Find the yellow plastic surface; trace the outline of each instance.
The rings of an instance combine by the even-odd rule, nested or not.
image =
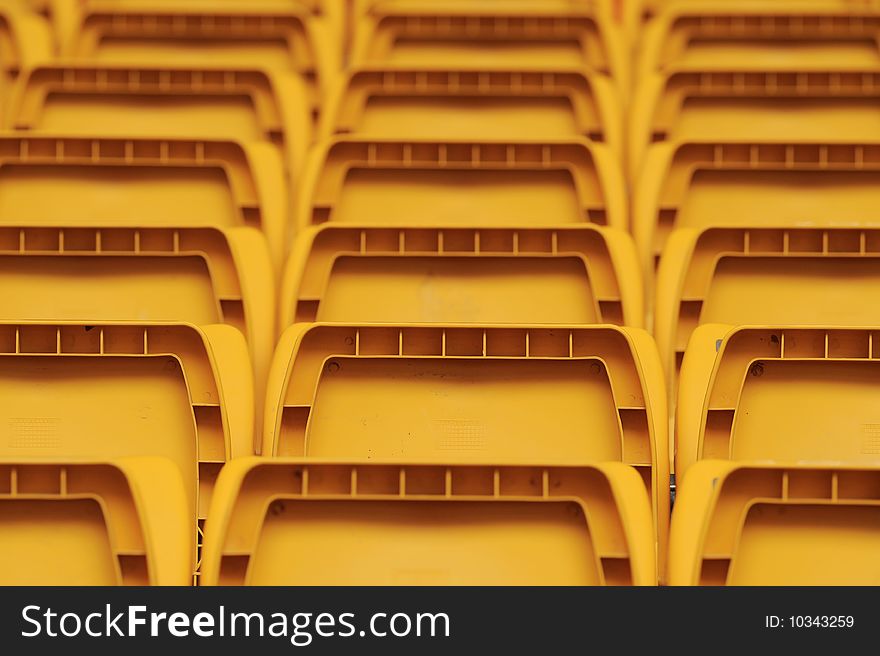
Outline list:
[[[634,247],[627,233],[588,224],[558,228],[397,228],[330,225],[304,230],[288,263],[282,285],[280,308],[281,330],[295,322],[333,322],[567,324],[602,323],[642,327],[644,311],[641,283]]]
[[[657,581],[650,510],[642,481],[632,469],[619,463],[562,467],[524,467],[322,463],[297,460],[254,459],[235,460],[220,474],[205,533],[201,584],[212,585],[653,585]]]
[[[880,465],[880,446],[877,435],[880,418],[876,397],[880,383],[880,330],[797,327],[737,327],[709,324],[695,330],[683,360],[677,415],[677,437],[676,472],[678,482],[697,459],[709,459],[841,462],[867,466]]]
[[[177,66],[73,65],[55,64],[37,67],[24,76],[12,101],[6,123],[7,128],[45,133],[92,136],[99,129],[101,136],[203,139],[273,144],[282,154],[287,171],[295,178],[300,174],[306,150],[311,140],[311,123],[304,85],[297,75],[253,69],[194,68]]]
[[[577,327],[421,326],[298,324],[282,334],[269,376],[262,455],[419,462],[518,464],[623,461],[640,472],[650,496],[661,545],[665,545],[669,517],[667,415],[663,374],[653,341],[645,331],[608,326]]]
[[[340,67],[334,26],[317,21],[313,9],[297,0],[230,2],[208,2],[204,0],[181,0],[158,2],[147,0],[72,0],[78,4],[71,12],[72,18],[62,27],[61,52],[66,60],[136,65],[242,68],[260,68],[300,73],[311,92],[311,107],[318,109],[328,77]]]
[[[479,227],[493,226],[516,227],[557,226],[587,222],[626,230],[628,224],[626,194],[619,162],[606,146],[582,140],[517,141],[429,140],[376,139],[356,137],[338,137],[313,148],[300,189],[298,228],[324,224],[359,224],[415,227]]]
[[[98,138],[8,134],[0,137],[0,226],[92,228],[192,228],[215,227],[227,230],[257,229],[265,234],[275,271],[280,271],[286,242],[287,192],[280,156],[269,144],[184,139]]]
[[[639,253],[646,275],[650,276],[671,232],[678,228],[697,230],[718,226],[757,227],[880,226],[880,141],[783,141],[741,142],[717,141],[657,144],[649,151],[639,184],[634,191],[633,227]]]
[[[880,544],[880,469],[843,466],[801,466],[793,464],[750,464],[707,460],[694,464],[680,489],[673,514],[670,546],[669,581],[670,585],[880,585],[880,570],[876,557]]]
[[[274,345],[274,294],[269,259],[262,236],[254,229],[114,228],[0,227],[0,287],[3,291],[3,301],[0,305],[0,321],[87,322],[94,324],[111,321],[156,322],[183,322],[201,325],[224,323],[237,328],[246,336],[254,366],[257,407],[262,403],[262,390]]]
[[[737,66],[722,70],[703,70],[700,66],[672,68],[661,73],[652,74],[640,82],[631,109],[628,129],[629,145],[627,160],[630,180],[636,184],[649,145],[661,142],[685,143],[717,140],[720,136],[727,142],[787,141],[792,142],[838,142],[846,140],[868,142],[880,140],[880,116],[876,110],[880,93],[880,66],[835,69],[819,64],[810,68],[799,66],[785,68],[757,65],[753,67]]]
[[[611,14],[609,2],[585,2],[567,0],[469,0],[465,2],[437,0],[386,0],[369,3],[356,17],[352,63],[356,66],[378,63],[417,65],[520,66],[543,66],[551,69],[563,66],[584,68],[612,76],[624,91],[630,89],[626,43]]]
[[[205,518],[214,480],[227,459],[253,454],[254,409],[250,365],[246,344],[240,332],[226,325],[124,324],[83,325],[74,323],[50,324],[1,322],[0,327],[0,460],[88,462],[97,459],[148,455],[165,457],[176,466],[186,491],[186,508],[193,537],[197,531],[197,521]]]
[[[772,3],[765,0],[716,0],[712,2],[672,3],[646,26],[641,37],[636,79],[643,79],[654,71],[664,71],[679,65],[698,65],[704,70],[727,69],[733,66],[820,66],[829,68],[875,66],[880,62],[880,44],[876,38],[880,17],[875,3],[855,5],[799,0]]]
[[[195,548],[191,517],[187,515],[187,496],[175,464],[163,458],[121,458],[110,463],[102,460],[78,462],[37,463],[3,459],[0,467],[0,585],[132,585],[190,585],[192,578],[191,554]]]
[[[668,377],[669,389],[675,389],[676,373],[691,334],[698,325],[710,323],[724,323],[734,325],[792,325],[853,327],[880,325],[880,304],[870,302],[880,294],[880,228],[712,228],[701,230],[684,228],[674,231],[665,249],[658,276],[655,335]]]
[[[14,83],[22,72],[34,66],[47,62],[53,57],[55,48],[49,23],[42,17],[28,11],[24,7],[1,5],[0,10],[0,111],[5,111],[8,98]]]
[[[604,76],[585,72],[579,68],[553,69],[532,66],[515,69],[508,66],[476,67],[466,65],[457,67],[439,66],[365,66],[342,76],[327,102],[327,110],[323,115],[321,135],[326,139],[344,133],[379,138],[503,140],[520,135],[528,135],[530,139],[588,138],[595,142],[606,143],[619,156],[623,151],[623,114],[618,93],[612,82]]]

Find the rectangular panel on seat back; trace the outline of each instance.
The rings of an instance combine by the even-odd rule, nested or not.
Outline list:
[[[200,325],[223,323],[239,329],[248,341],[258,388],[267,371],[274,343],[274,305],[273,282],[264,239],[254,230],[221,230],[214,228],[129,228],[101,229],[48,226],[36,228],[0,227],[0,286],[3,290],[0,320],[8,322],[24,321],[97,323],[122,321],[141,322],[182,322]]]
[[[66,61],[139,65],[157,65],[261,68],[299,73],[309,86],[313,107],[319,103],[329,76],[335,72],[339,59],[329,40],[334,37],[333,28],[321,24],[316,13],[300,2],[270,3],[255,0],[233,4],[187,0],[153,3],[136,0],[81,0],[76,20],[63,30],[61,52]]]
[[[72,228],[192,228],[209,226],[223,229],[250,228],[264,233],[276,270],[280,269],[286,243],[287,187],[279,154],[266,144],[241,144],[229,141],[123,137],[64,137],[28,134],[0,136],[0,226],[66,226]]]
[[[819,141],[812,138],[806,141],[710,141],[659,144],[650,150],[634,198],[633,226],[640,257],[647,274],[652,273],[672,231],[678,228],[700,229],[733,226],[752,228],[880,226],[880,141]]]
[[[409,226],[528,227],[590,223],[624,229],[628,226],[626,194],[618,162],[603,144],[593,144],[584,139],[560,140],[504,140],[500,141],[376,139],[356,136],[339,136],[314,149],[302,186],[297,213],[299,228],[327,224],[396,225]]]
[[[280,306],[282,329],[295,322],[488,323],[536,324],[612,323],[637,327],[643,324],[641,284],[634,252],[626,234],[588,224],[564,228],[518,229],[370,228],[329,224],[302,234],[285,272]]]
[[[608,2],[572,2],[568,0],[507,0],[459,2],[396,0],[370,3],[356,17],[356,30],[352,61],[357,65],[373,63],[402,63],[421,66],[459,64],[486,65],[566,66],[588,68],[616,78],[622,89],[628,89],[627,54],[610,13]]]
[[[656,143],[710,142],[723,135],[724,142],[777,142],[784,140],[793,143],[875,142],[880,140],[880,117],[876,111],[880,84],[880,60],[875,66],[830,68],[817,64],[811,68],[796,64],[790,67],[766,66],[756,63],[754,67],[736,66],[706,70],[698,65],[691,67],[675,67],[661,73],[655,73],[640,82],[630,111],[628,163],[630,181],[637,184],[646,152]]]
[[[880,577],[876,556],[880,543],[880,470],[855,466],[772,463],[752,464],[707,460],[695,464],[690,470],[677,496],[670,537],[669,584],[674,585],[772,585],[793,586],[816,585],[878,585]]]
[[[880,325],[880,305],[871,302],[880,292],[880,228],[732,228],[684,229],[674,231],[663,257],[658,277],[655,334],[672,390],[690,334],[701,324],[714,323],[730,324],[855,327]]]
[[[637,474],[621,463],[563,467],[516,467],[321,463],[288,459],[243,459],[232,462],[221,474],[205,533],[202,585],[655,585],[653,533],[647,496]]]
[[[684,357],[677,414],[677,437],[676,472],[678,481],[697,459],[711,459],[837,462],[867,465],[880,464],[880,408],[875,400],[880,389],[880,335],[877,330],[798,326],[731,326],[708,323],[695,331]]]
[[[490,67],[398,66],[386,64],[364,66],[351,71],[337,93],[331,97],[323,117],[321,138],[345,134],[375,138],[504,140],[516,135],[528,135],[533,139],[588,138],[595,142],[608,144],[614,153],[622,155],[622,112],[618,95],[611,82],[602,76],[575,68]]]
[[[721,0],[713,2],[678,2],[671,4],[648,25],[640,41],[641,46],[635,74],[642,80],[653,71],[663,71],[672,67],[698,65],[706,69],[721,69],[734,65],[764,66],[817,65],[829,68],[840,68],[848,66],[876,65],[880,59],[880,45],[875,38],[880,19],[875,6],[858,0],[851,4],[835,2],[825,3],[811,1],[771,2],[764,0]]]
[[[129,137],[269,143],[279,152],[286,168],[294,176],[299,175],[306,149],[311,141],[310,101],[298,76],[260,69],[110,64],[56,64],[40,66],[27,72],[10,103],[9,113],[4,122],[8,128],[44,134]]]

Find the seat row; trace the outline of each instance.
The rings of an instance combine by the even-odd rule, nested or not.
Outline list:
[[[285,199],[279,173],[259,151],[213,140],[0,136],[0,250],[7,265],[0,274],[10,295],[1,313],[7,319],[168,318],[203,324],[221,321],[243,327],[262,377],[278,330],[298,321],[346,321],[530,323],[611,323],[636,327],[645,325],[644,300],[637,252],[624,230],[584,219],[616,223],[592,146],[473,143],[454,149],[447,144],[344,141],[321,153],[301,211],[302,229],[284,268]],[[698,325],[716,322],[864,326],[879,322],[873,305],[858,300],[877,296],[880,224],[873,215],[880,144],[716,143],[679,148],[668,169],[664,191],[642,190],[660,197],[654,212],[681,225],[669,234],[657,279],[653,326],[672,385],[690,334]],[[529,222],[543,182],[571,167],[579,171],[574,188],[586,193],[568,218],[559,210]],[[495,186],[499,175],[519,179],[522,198]],[[281,288],[279,320],[275,311],[275,280]],[[146,279],[156,279],[158,297],[152,300]],[[445,193],[458,182],[468,188],[461,195]],[[485,221],[465,213],[485,206]],[[161,289],[172,276],[177,283],[167,293]],[[114,286],[101,282],[114,274]]]
[[[177,575],[199,573],[203,582],[409,582],[443,582],[652,583],[667,570],[669,583],[866,582],[858,568],[875,546],[869,517],[878,501],[880,475],[870,471],[878,453],[876,405],[879,329],[844,329],[706,326],[698,331],[686,356],[678,411],[676,471],[680,491],[669,534],[666,401],[658,354],[644,331],[606,326],[551,327],[298,324],[285,332],[272,363],[261,439],[263,458],[253,458],[254,403],[247,349],[240,332],[227,326],[162,323],[2,323],[0,329],[2,433],[0,507],[4,535],[3,582],[102,582],[115,570],[119,582],[170,582],[142,551],[151,545],[166,554]],[[394,569],[393,550],[372,565],[349,553],[351,530],[366,531],[378,548],[414,531],[429,542],[439,531],[452,546],[442,575]],[[352,569],[314,569],[315,559],[280,559],[304,531],[310,536],[307,549],[345,559]],[[849,564],[809,571],[800,566],[840,538],[852,543]],[[547,562],[510,579],[517,551],[528,547],[569,554],[564,562]],[[485,546],[485,559],[510,558],[491,571],[461,555],[472,539]],[[51,533],[52,564],[23,557]],[[815,543],[773,519],[779,517],[825,536]],[[92,549],[82,568],[56,556]],[[90,547],[108,540],[120,560],[97,563],[109,551]],[[804,557],[782,570],[770,564],[796,551]],[[699,527],[710,527],[728,541],[724,551]],[[119,518],[101,499],[111,492],[121,505]],[[175,520],[149,521],[150,507]],[[545,542],[533,537],[540,526],[549,531]],[[143,458],[148,483],[138,482]]]

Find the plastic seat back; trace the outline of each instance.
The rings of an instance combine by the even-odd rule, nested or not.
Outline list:
[[[670,543],[669,584],[674,585],[747,585],[754,586],[879,585],[880,577],[875,555],[880,547],[880,473],[877,469],[840,466],[804,466],[792,464],[755,464],[709,461],[694,464],[680,489],[673,514]]]
[[[4,290],[0,311],[1,321],[80,322],[90,324],[119,321],[148,322],[185,322],[201,326],[223,322],[241,330],[248,342],[258,385],[268,368],[274,341],[274,305],[273,282],[264,240],[254,230],[224,231],[207,228],[194,229],[72,228],[46,227],[32,228],[4,227],[0,229],[0,288]]]
[[[814,228],[712,228],[703,230],[680,229],[674,232],[662,259],[658,277],[655,334],[668,373],[672,382],[692,333],[700,324],[719,323],[735,325],[788,325],[858,327],[880,324],[880,306],[870,301],[880,295],[880,228]]]
[[[0,135],[0,226],[65,226],[72,229],[87,228],[256,228],[266,236],[275,269],[279,271],[286,244],[286,186],[277,152],[265,143],[244,145],[227,141],[203,141],[190,139],[106,138]]]
[[[202,576],[202,585],[550,585],[554,584],[651,585],[656,583],[650,510],[641,480],[630,468],[618,463],[577,467],[520,467],[312,463],[299,460],[242,459],[234,462],[222,472],[206,529]]]
[[[710,324],[696,329],[683,359],[677,418],[678,449],[675,468],[679,480],[694,461],[704,459],[842,462],[868,466],[878,463],[875,399],[880,383],[880,371],[877,367],[880,333],[869,329],[844,329],[817,327],[738,327]]]
[[[195,537],[198,522],[205,518],[213,484],[223,464],[232,458],[252,454],[253,406],[252,376],[247,348],[240,332],[224,325],[202,326],[174,324],[47,324],[5,322],[0,324],[0,418],[8,430],[8,438],[0,443],[0,461],[15,459],[84,461],[146,455],[162,457],[175,464],[184,485],[191,530]]]
[[[639,471],[649,492],[663,545],[668,521],[668,455],[665,392],[660,364],[651,338],[644,331],[607,326],[543,328],[300,324],[289,329],[279,341],[270,375],[262,452],[264,456],[306,456],[314,458],[401,459],[411,462],[523,464],[622,461]]]
[[[880,142],[861,141],[851,142],[711,142],[660,144],[650,150],[634,199],[633,222],[637,245],[646,272],[651,273],[672,231],[678,228],[700,230],[713,227],[835,227],[880,225]]]
[[[557,67],[562,66],[587,68],[615,77],[627,89],[626,51],[607,10],[607,3],[578,3],[548,0],[531,1],[515,0],[484,2],[458,2],[393,0],[373,3],[358,17],[352,60],[355,65],[386,63],[417,65],[492,65]]]
[[[628,223],[624,185],[617,161],[607,149],[583,140],[545,141],[436,141],[339,137],[313,150],[299,199],[298,220],[300,229],[321,224],[360,224],[402,226],[533,227],[543,225],[556,226],[586,222],[625,229]]]
[[[100,586],[191,585],[195,547],[185,492],[174,463],[161,458],[121,458],[113,462],[100,461],[41,463],[4,459],[0,464],[0,574],[2,585]],[[31,439],[40,439],[35,432]]]
[[[813,1],[769,2],[765,0],[725,0],[711,3],[674,3],[663,11],[645,28],[637,70],[638,79],[642,79],[652,72],[680,65],[699,66],[706,70],[758,64],[771,68],[778,66],[820,66],[833,68],[877,65],[880,60],[880,42],[876,36],[880,20],[876,5],[859,3],[856,7],[834,3],[826,4]]]
[[[384,65],[359,68],[348,74],[329,100],[321,134],[326,138],[343,133],[380,138],[503,140],[525,134],[548,139],[585,138],[608,144],[615,153],[622,153],[622,112],[616,89],[606,77],[576,69],[544,69],[533,67],[514,69],[504,66],[481,68],[418,67]]]
[[[56,64],[33,68],[19,86],[6,122],[8,128],[51,134],[128,137],[177,138],[270,143],[281,153],[286,169],[294,176],[299,174],[311,135],[308,100],[301,82],[296,75],[274,74],[265,70],[109,65],[68,65]]]
[[[328,40],[333,36],[315,25],[313,11],[298,2],[265,4],[257,1],[241,3],[177,2],[150,3],[139,0],[120,3],[115,0],[85,0],[80,6],[76,17],[63,36],[62,53],[67,59],[79,62],[110,63],[137,65],[237,68],[260,68],[300,73],[311,92],[311,105],[316,106],[323,95],[324,77],[335,71],[338,59]]]
[[[666,72],[653,74],[641,82],[633,102],[629,124],[630,136],[628,158],[630,180],[637,182],[646,151],[655,143],[711,142],[722,135],[725,142],[777,143],[782,139],[791,142],[871,142],[880,139],[880,122],[876,110],[880,89],[880,66],[834,70],[820,65],[813,68],[769,68],[759,65],[754,68],[737,67],[724,70],[709,70],[678,68]]]
[[[280,309],[282,329],[295,322],[487,323],[546,324],[610,323],[638,327],[643,323],[643,299],[637,261],[628,234],[587,224],[563,228],[501,229],[389,228],[351,227],[331,224],[302,233],[284,275]]]

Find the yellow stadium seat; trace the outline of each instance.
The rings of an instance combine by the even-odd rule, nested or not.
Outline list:
[[[80,586],[113,585],[143,586],[148,585],[183,586],[191,585],[193,538],[185,491],[174,463],[161,458],[139,457],[106,462],[102,460],[71,463],[38,463],[3,460],[0,466],[0,585]]]
[[[578,69],[510,68],[506,66],[475,68],[464,66],[458,68],[384,65],[361,67],[341,77],[339,86],[331,93],[322,121],[321,137],[326,138],[347,134],[377,138],[460,140],[509,139],[527,134],[533,140],[540,138],[552,140],[583,138],[606,143],[619,156],[623,151],[622,109],[616,88],[606,77]]]
[[[9,134],[0,137],[0,226],[12,225],[21,227],[58,226],[73,228],[119,227],[134,228],[191,228],[216,227],[231,230],[259,230],[265,235],[275,270],[279,272],[286,248],[287,200],[286,186],[278,152],[269,144],[183,139],[65,137]]]
[[[540,66],[555,70],[561,66],[587,68],[613,77],[624,91],[629,89],[629,76],[626,43],[612,16],[609,2],[583,2],[577,0],[470,0],[465,2],[442,0],[378,0],[366,4],[356,19],[352,63],[356,66],[383,63],[456,66],[462,64],[478,67],[497,65],[516,66]]]
[[[707,460],[693,465],[677,497],[672,522],[670,545],[669,580],[670,585],[781,585],[788,586],[835,585],[880,585],[880,569],[876,557],[880,544],[880,473],[879,469],[829,465],[805,466],[767,463],[755,464]]]
[[[844,329],[817,327],[733,326],[710,324],[699,327],[691,338],[682,366],[676,425],[677,431],[676,478],[678,482],[695,461],[706,458],[746,461],[769,460],[788,462],[844,462],[862,466],[877,465],[880,460],[880,427],[876,398],[880,383],[880,329]]]
[[[675,375],[692,332],[700,324],[721,323],[736,325],[796,325],[854,327],[880,325],[880,304],[872,302],[880,293],[880,228],[728,228],[678,229],[671,236],[663,255],[658,273],[655,335],[669,379],[669,390],[675,389]]]
[[[229,464],[220,475],[206,528],[201,584],[210,585],[654,585],[657,581],[650,510],[642,481],[632,469],[620,463],[581,466],[525,467],[316,463],[299,460],[239,459]]]
[[[644,79],[653,71],[663,71],[679,65],[700,66],[703,70],[724,69],[734,66],[760,65],[771,69],[779,66],[826,67],[830,68],[876,66],[880,61],[880,45],[876,37],[880,22],[880,15],[874,2],[817,2],[813,0],[794,0],[783,2],[771,2],[767,0],[716,0],[712,2],[677,2],[669,4],[646,27],[640,40],[641,47],[636,68],[636,79]]]
[[[194,546],[198,525],[205,518],[213,484],[223,464],[232,458],[253,454],[254,411],[250,364],[246,345],[239,331],[224,325],[110,323],[97,325],[67,322],[55,324],[1,322],[0,327],[0,422],[5,438],[0,441],[0,460],[89,462],[98,459],[148,455],[164,457],[176,466],[186,491],[185,503]]]
[[[5,127],[18,130],[69,135],[205,139],[235,141],[243,143],[262,142],[273,144],[281,152],[287,170],[295,179],[299,174],[312,134],[304,87],[297,76],[254,69],[234,69],[108,65],[70,65],[54,64],[35,68],[23,77],[12,100]]]
[[[669,515],[667,417],[663,376],[653,339],[644,331],[608,326],[575,327],[423,326],[297,324],[282,334],[269,376],[262,452],[264,456],[306,456],[315,458],[398,459],[423,463],[566,464],[578,462],[623,461],[641,474],[650,496],[661,545],[665,545]]]
[[[711,71],[682,67],[651,75],[640,83],[630,112],[628,161],[629,179],[636,184],[645,155],[651,144],[662,142],[684,143],[717,140],[720,134],[725,142],[787,141],[834,142],[845,140],[870,142],[880,140],[880,116],[876,110],[880,93],[880,66],[834,70],[825,67],[780,69],[757,65],[754,69],[741,67]]]
[[[587,222],[622,229],[627,228],[627,200],[621,171],[613,154],[605,147],[582,140],[515,141],[436,141],[340,137],[313,148],[300,189],[299,207],[297,211],[299,229],[326,224],[356,224],[417,227],[441,226],[482,227],[488,226],[523,227],[572,225]]]
[[[221,230],[213,228],[118,228],[16,227],[4,226],[0,228],[0,287],[3,291],[3,301],[0,305],[0,321],[85,322],[96,324],[109,321],[162,322],[183,322],[201,325],[224,323],[238,328],[247,338],[255,371],[256,398],[262,399],[260,389],[267,373],[274,343],[274,303],[273,282],[264,240],[255,230]]]
[[[641,328],[644,310],[640,276],[634,248],[627,233],[588,224],[558,228],[378,228],[329,224],[301,233],[286,269],[282,285],[280,311],[282,329],[295,322],[487,323],[544,324],[610,323]]]
[[[633,227],[640,258],[648,277],[653,273],[657,260],[672,231],[677,228],[700,229],[719,226],[755,227],[794,227],[880,225],[880,141],[829,142],[813,141],[734,142],[726,141],[657,144],[651,148],[634,194]]]
[[[340,65],[333,30],[316,20],[312,9],[297,0],[233,2],[208,2],[204,0],[180,0],[160,2],[145,0],[72,0],[77,4],[62,29],[61,52],[66,61],[136,65],[236,68],[260,68],[299,73],[308,85],[312,107],[317,108],[323,95],[323,89]]]

